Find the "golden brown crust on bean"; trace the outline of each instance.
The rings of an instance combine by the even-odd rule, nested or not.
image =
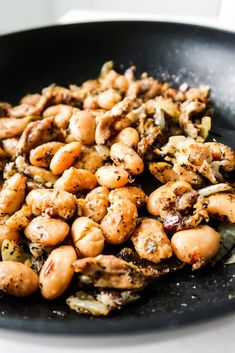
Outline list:
[[[22,263],[10,261],[2,261],[0,264],[0,289],[11,295],[18,297],[26,297],[30,295],[36,291],[38,287],[39,282],[37,274],[30,268]]]
[[[62,147],[64,146],[64,143],[58,142],[52,141],[54,142],[49,142],[41,145],[30,151],[30,157],[29,155],[30,162],[32,165],[40,167],[49,167],[51,160],[56,152]]]
[[[6,224],[0,224],[0,247],[2,246],[2,242],[6,239],[8,240],[12,240],[16,242],[18,242],[20,239],[20,234],[17,230],[10,227]]]
[[[2,189],[0,193],[0,216],[9,215],[13,214],[14,212],[18,211],[22,204],[25,196],[26,182],[26,177],[18,173],[16,173],[9,179],[5,182]]]
[[[137,210],[135,204],[128,200],[118,200],[111,205],[106,216],[103,219],[101,223],[101,228],[104,234],[106,241],[111,244],[120,244],[126,241],[132,234],[136,226],[137,222],[138,215]]]
[[[138,207],[140,207],[144,206],[147,201],[147,196],[141,188],[136,186],[124,186],[126,187],[122,187],[112,190],[109,195],[109,201],[112,203],[121,199],[127,199],[134,203],[138,209]]]
[[[63,175],[57,180],[54,186],[55,189],[62,190],[75,194],[79,192],[83,192],[89,190],[91,190],[95,188],[97,184],[97,180],[95,175],[89,171],[87,170],[81,169],[77,169],[73,167],[70,168],[64,171]]]
[[[170,242],[165,232],[161,223],[154,219],[147,218],[143,220],[136,228],[133,234],[131,239],[134,245],[135,249],[139,256],[153,262],[158,263],[172,256],[172,251]]]
[[[109,194],[109,189],[106,187],[101,186],[94,189],[87,194],[85,200],[83,207],[83,215],[92,219],[96,222],[100,223],[104,217],[107,213],[107,211],[109,204],[108,196]]]
[[[31,209],[34,215],[38,216],[42,214],[46,214],[52,217],[60,217],[66,219],[71,218],[74,214],[77,208],[76,203],[76,198],[71,194],[65,191],[48,189],[32,190],[26,198],[26,203]]]
[[[209,214],[215,217],[224,221],[228,221],[231,223],[235,223],[235,194],[227,193],[217,193],[217,194],[209,196],[208,199],[208,203],[207,210]]]
[[[134,175],[142,174],[144,170],[144,165],[143,161],[139,155],[131,148],[123,143],[119,142],[112,145],[110,151],[110,157],[117,166],[123,166],[125,170],[129,172]]]

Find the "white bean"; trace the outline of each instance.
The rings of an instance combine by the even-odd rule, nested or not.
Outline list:
[[[73,164],[75,160],[79,155],[82,147],[82,144],[79,142],[72,142],[62,147],[56,152],[51,161],[50,166],[51,171],[56,175],[61,174],[67,169],[71,167]]]
[[[103,166],[97,170],[96,175],[95,173],[98,182],[101,186],[105,186],[109,188],[116,188],[121,187],[125,185],[129,182],[129,175],[127,171],[125,171],[123,167],[119,166]]]
[[[137,209],[134,203],[126,199],[124,200],[119,200],[113,203],[108,210],[107,215],[103,219],[101,223],[101,228],[104,234],[106,241],[111,244],[120,244],[126,241],[132,234],[136,226],[138,216]]]
[[[112,190],[109,194],[109,201],[112,203],[121,199],[127,199],[134,203],[137,207],[141,207],[146,203],[147,199],[147,197],[143,190],[139,187],[133,186],[125,186]]]
[[[43,266],[39,276],[39,286],[43,297],[50,300],[54,299],[62,295],[69,285],[71,281],[74,274],[73,263],[77,258],[76,252],[72,246],[62,246],[52,251]]]
[[[20,208],[25,196],[26,182],[26,177],[18,173],[16,173],[9,179],[5,182],[2,189],[0,193],[0,216],[9,215],[13,214],[15,212]]]
[[[135,150],[137,148],[140,137],[138,132],[135,128],[129,127],[127,127],[120,131],[112,141],[112,143],[116,143],[120,142],[125,144]]]
[[[91,190],[95,188],[97,184],[97,180],[95,175],[89,171],[84,169],[77,169],[72,167],[64,171],[63,175],[57,180],[54,186],[55,189],[62,190],[75,194],[79,192],[83,192],[86,190]]]
[[[18,230],[13,229],[8,226],[9,225],[4,224],[0,224],[0,247],[2,246],[2,242],[6,239],[8,240],[12,240],[16,241],[16,242],[20,240],[20,235],[18,231]]]
[[[71,228],[71,235],[74,243],[76,247],[82,256],[87,257],[94,257],[100,254],[104,247],[104,236],[100,227],[98,224],[89,218],[85,217],[78,217],[74,222]]]
[[[62,218],[67,219],[71,218],[74,214],[77,208],[76,204],[76,200],[75,196],[65,191],[54,190],[50,189],[37,189],[30,192],[26,198],[26,203],[31,209],[33,214],[37,216],[42,214],[46,214],[53,217],[57,217],[58,216]]]
[[[201,225],[197,227],[197,228],[179,231],[174,234],[171,240],[172,247],[175,254],[181,261],[190,264],[192,264],[194,269],[201,267],[207,260],[209,260],[215,256],[219,250],[220,246],[220,234],[210,227],[206,225]]]
[[[24,230],[25,236],[33,242],[41,244],[45,246],[53,246],[58,244],[62,242],[66,238],[68,234],[70,229],[67,223],[59,219],[54,219],[47,216],[41,217],[43,216],[38,216],[31,221]]]
[[[107,213],[107,211],[109,204],[108,196],[109,194],[109,189],[106,187],[101,186],[94,189],[89,193],[86,196],[85,201],[83,207],[83,215],[90,218],[94,221],[98,223],[100,223],[104,217]]]
[[[123,143],[119,142],[112,145],[110,151],[110,157],[117,166],[122,166],[129,172],[134,175],[140,174],[142,173],[144,169],[144,165],[143,161],[139,155],[131,148]]]
[[[137,226],[131,239],[134,245],[136,251],[141,257],[153,262],[158,263],[165,259],[166,259],[172,256],[172,251],[171,244],[165,232],[161,223],[154,219],[148,219],[145,219]]]
[[[37,290],[39,281],[37,275],[32,269],[25,265],[25,264],[13,261],[0,261],[0,289],[11,295],[18,297],[25,297],[30,295]]]
[[[87,111],[79,111],[74,114],[73,115],[70,120],[69,127],[71,135],[75,138],[75,140],[80,142],[84,144],[90,145],[94,143],[95,141],[95,134],[96,122],[94,117]]]

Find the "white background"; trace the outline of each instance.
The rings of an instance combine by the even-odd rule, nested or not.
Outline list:
[[[141,1],[135,0],[121,0],[115,1],[105,0],[0,0],[0,34],[7,33],[19,30],[58,23],[64,23],[111,19],[153,19],[170,20],[199,23],[235,30],[235,1],[231,0],[148,0]],[[91,353],[95,352],[100,353],[115,353],[120,352],[137,353],[145,351],[149,353],[155,352],[162,353],[205,353],[209,352],[218,353],[235,353],[235,315],[231,315],[208,322],[166,332],[158,332],[124,336],[101,336],[97,337],[53,336],[15,332],[0,329],[0,353],[11,352],[23,353],[27,352],[34,353],[67,353],[78,352]]]
[[[135,17],[156,19],[160,17],[165,19],[172,18],[179,20],[208,23],[214,25],[235,28],[235,0],[120,0],[116,1],[112,0],[0,0],[0,33],[12,32],[13,31],[56,23],[61,17],[63,21],[83,21],[90,18],[93,20],[95,14],[95,18],[113,18],[118,17],[131,18]],[[89,14],[86,13],[89,9]]]

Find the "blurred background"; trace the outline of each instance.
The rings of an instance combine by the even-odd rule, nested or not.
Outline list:
[[[103,0],[4,0],[0,0],[0,34],[41,26],[51,25],[58,23],[65,23],[101,20],[130,19],[165,20],[196,23],[225,28],[235,30],[235,0],[146,0],[142,1],[132,0],[121,0],[117,1]]]

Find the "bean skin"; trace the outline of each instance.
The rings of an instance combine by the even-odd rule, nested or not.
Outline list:
[[[96,175],[98,183],[102,186],[106,186],[108,188],[116,188],[121,187],[125,185],[129,182],[129,175],[127,171],[125,171],[123,167],[119,166],[103,166],[97,170]]]
[[[120,131],[112,141],[113,145],[114,143],[118,143],[120,142],[125,144],[131,148],[135,150],[136,150],[140,139],[138,131],[134,128],[130,127],[127,127]]]
[[[109,110],[122,99],[119,93],[113,89],[111,88],[99,94],[98,99],[98,103],[99,107],[104,109]]]
[[[87,170],[83,169],[77,169],[72,167],[64,171],[63,175],[57,180],[54,186],[55,189],[62,190],[75,194],[79,192],[83,192],[86,190],[91,190],[95,188],[97,184],[97,180],[94,174]]]
[[[119,142],[114,144],[111,147],[110,153],[110,157],[117,166],[123,166],[125,170],[126,170],[132,174],[135,175],[141,174],[144,170],[144,165],[143,161],[139,155],[131,148],[123,143]]]
[[[101,223],[101,228],[104,234],[106,241],[111,244],[120,244],[126,241],[132,234],[136,226],[137,222],[138,215],[137,210],[135,204],[128,200],[118,200],[111,205],[106,216],[103,219]]]
[[[6,239],[10,240],[14,240],[16,242],[20,240],[20,234],[19,234],[18,230],[13,229],[8,226],[9,225],[4,224],[0,224],[0,247],[2,246],[2,242]]]
[[[52,217],[60,217],[64,219],[68,219],[73,216],[77,208],[76,203],[76,198],[71,194],[65,191],[60,190],[46,189],[36,189],[38,190],[33,190],[27,195],[26,199],[26,203],[31,209],[34,215],[38,216],[42,214],[46,214]]]
[[[62,147],[56,152],[51,161],[50,166],[51,171],[56,175],[62,174],[64,171],[72,166],[75,160],[79,155],[82,147],[82,144],[79,142],[72,142]]]
[[[219,194],[212,195],[208,197],[208,204],[207,209],[210,215],[225,221],[229,221],[231,223],[235,223],[235,195],[230,193],[217,193]]]
[[[24,230],[25,236],[33,242],[41,244],[45,246],[53,246],[58,244],[62,242],[66,238],[68,234],[70,229],[67,223],[63,221],[58,219],[54,219],[47,216],[38,216],[31,221]]]
[[[55,121],[55,124],[60,128],[67,128],[70,119],[73,113],[73,111],[77,108],[75,108],[71,106],[62,104],[58,104],[58,105],[51,106],[44,111],[43,114],[44,117],[49,117],[53,116]]]
[[[143,190],[139,187],[133,186],[125,186],[123,187],[122,187],[112,190],[109,195],[109,201],[112,203],[121,199],[127,199],[134,203],[138,209],[139,206],[140,207],[141,207],[146,203],[147,199],[147,197]]]
[[[109,189],[106,187],[101,186],[94,189],[89,193],[86,195],[85,202],[83,208],[83,215],[90,218],[94,221],[98,223],[100,223],[104,217],[107,213],[107,211],[109,204],[108,196],[109,194]]]
[[[9,179],[5,182],[2,189],[0,193],[0,216],[9,215],[13,214],[15,212],[20,208],[25,196],[26,182],[26,177],[18,173],[16,173]]]
[[[98,224],[89,218],[85,217],[78,217],[74,222],[71,228],[71,235],[74,243],[80,254],[85,257],[94,257],[100,254],[104,247],[104,243],[105,239],[99,224]]]
[[[64,143],[58,142],[56,142],[52,141],[54,142],[49,142],[41,145],[30,151],[30,156],[29,158],[32,165],[40,167],[49,167],[51,160],[55,154],[60,148],[64,146]]]
[[[75,138],[75,140],[80,142],[83,144],[90,145],[94,143],[95,141],[95,134],[96,122],[94,117],[87,111],[79,111],[74,114],[73,115],[70,120],[69,127],[71,135]]]
[[[199,268],[208,260],[209,260],[215,256],[219,250],[220,246],[220,234],[210,227],[206,225],[201,225],[197,227],[197,228],[179,231],[174,234],[171,240],[172,247],[175,254],[180,261],[193,265],[193,269]]]
[[[67,245],[59,247],[52,251],[43,266],[40,273],[39,278],[39,286],[43,297],[50,300],[54,299],[62,295],[69,285],[71,281],[74,274],[74,269],[72,265],[77,258],[76,252],[72,246]]]
[[[145,219],[137,226],[131,239],[134,245],[135,249],[139,256],[155,263],[159,263],[163,260],[171,257],[173,253],[172,251],[171,244],[165,232],[161,223],[154,219],[147,218],[149,219]]]
[[[30,295],[36,291],[38,287],[39,282],[37,274],[30,268],[22,263],[11,261],[0,261],[0,289],[13,296],[18,297],[26,297]]]

